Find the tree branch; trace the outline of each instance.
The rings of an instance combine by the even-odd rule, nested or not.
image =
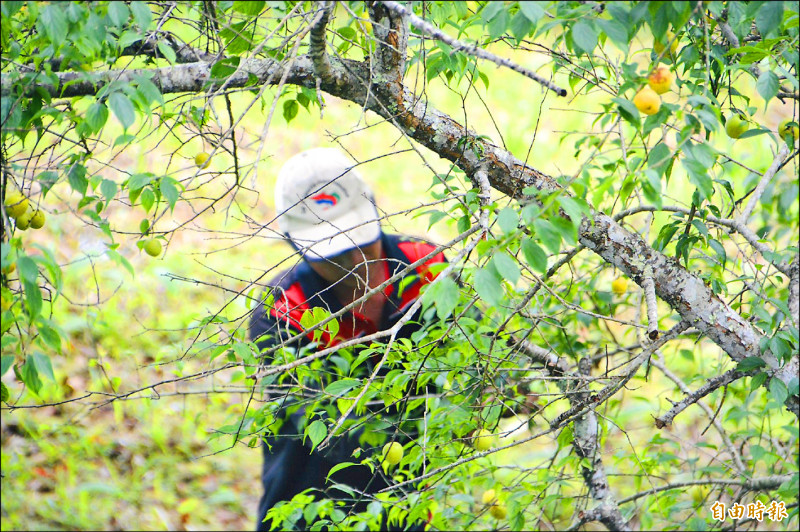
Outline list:
[[[409,22],[427,34],[447,44],[454,49],[511,69],[539,83],[548,89],[563,97],[567,95],[566,89],[561,88],[532,71],[509,60],[498,56],[479,47],[475,44],[466,44],[451,37],[426,21],[413,14],[409,9],[395,1],[386,0],[379,2],[389,9],[408,18]]]
[[[315,73],[321,80],[329,83],[333,78],[332,68],[326,48],[327,46],[326,31],[333,5],[331,1],[317,2],[319,7],[319,11],[311,25],[309,55],[311,58]]]
[[[673,406],[668,412],[661,416],[655,418],[656,427],[660,429],[672,424],[675,417],[688,407],[719,388],[744,377],[751,376],[756,373],[755,371],[745,372],[739,371],[734,369],[710,379],[702,386],[693,392],[688,394],[686,398]]]

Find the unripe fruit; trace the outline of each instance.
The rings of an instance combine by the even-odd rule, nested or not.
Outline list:
[[[789,125],[793,121],[790,119],[786,119],[781,122],[778,128],[778,131],[781,138],[785,138],[788,134],[793,140],[796,140],[800,134],[800,128],[796,125]]]
[[[21,215],[16,218],[16,225],[17,229],[23,230],[27,230],[30,225],[30,222],[34,214],[32,210],[27,210]]]
[[[612,282],[612,290],[616,295],[620,295],[624,294],[627,290],[628,285],[628,281],[623,278],[618,278]]]
[[[146,253],[152,257],[156,257],[160,255],[162,250],[162,245],[159,239],[149,239],[144,243],[143,248]]]
[[[660,96],[652,89],[648,86],[646,86],[635,95],[633,102],[639,111],[647,115],[655,114],[660,109],[661,101]]]
[[[678,39],[675,39],[674,33],[667,30],[665,38],[664,38],[666,42],[671,42],[670,47],[670,55],[675,55],[677,51],[678,47]],[[665,44],[659,41],[654,41],[653,47],[654,51],[658,54],[662,54],[665,49]]]
[[[648,77],[648,84],[651,89],[658,94],[663,94],[669,91],[674,79],[674,74],[670,71],[668,67],[662,65],[655,69]]]
[[[11,217],[15,219],[24,214],[28,210],[29,204],[28,200],[20,191],[15,191],[7,193],[4,204],[5,204],[7,214]]]
[[[398,442],[392,442],[386,444],[383,448],[383,462],[390,465],[395,465],[399,463],[402,459],[404,452],[402,445]]]
[[[494,442],[494,435],[489,431],[485,429],[480,429],[475,436],[473,444],[475,449],[480,452],[485,451],[489,449],[493,446]]]
[[[211,163],[209,154],[205,152],[201,152],[196,155],[194,159],[195,165],[203,169],[208,168]]]
[[[496,502],[497,499],[495,490],[494,489],[490,489],[486,491],[485,491],[482,497],[482,502],[487,505]]]
[[[42,228],[45,224],[46,219],[45,218],[45,214],[40,210],[36,210],[33,214],[30,220],[30,227],[33,229],[38,229]]]
[[[494,504],[489,508],[489,512],[494,518],[499,520],[505,518],[507,514],[507,511],[505,506],[501,504]]]
[[[749,129],[749,123],[736,113],[728,117],[725,128],[728,136],[732,138],[737,139],[746,131]]]

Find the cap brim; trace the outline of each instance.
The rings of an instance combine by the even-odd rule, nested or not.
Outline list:
[[[382,235],[376,209],[372,203],[366,202],[359,208],[348,212],[334,220],[321,222],[292,230],[286,234],[298,249],[305,253],[306,258],[313,261],[332,257],[351,249],[364,246],[375,242]]]

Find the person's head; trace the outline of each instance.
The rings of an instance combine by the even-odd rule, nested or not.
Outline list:
[[[356,277],[364,278],[366,274],[365,262],[377,260],[381,254],[381,231],[372,191],[356,171],[353,163],[339,150],[332,148],[315,148],[300,153],[289,159],[280,170],[276,185],[275,198],[278,226],[294,247],[299,250],[315,271],[331,283],[346,277],[348,272],[354,272]]]

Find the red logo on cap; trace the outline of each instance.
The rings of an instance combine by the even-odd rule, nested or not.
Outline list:
[[[321,205],[329,207],[335,206],[338,202],[339,198],[338,194],[332,194],[320,193],[310,198],[318,205]]]

